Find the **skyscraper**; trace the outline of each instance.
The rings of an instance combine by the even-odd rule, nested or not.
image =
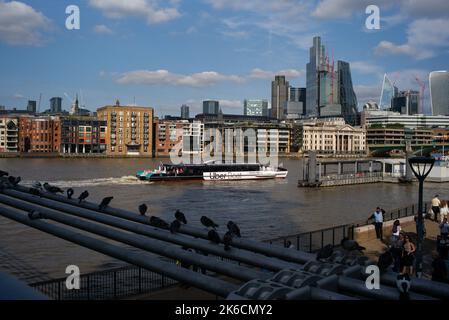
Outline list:
[[[420,94],[418,91],[410,90],[405,90],[407,91],[402,91],[392,100],[393,102],[394,109],[397,111],[401,110],[401,113],[404,114],[411,115],[418,114],[420,109]],[[401,97],[403,99],[397,99]]]
[[[338,61],[337,63],[340,94],[340,100],[342,115],[346,122],[352,125],[357,125],[357,108],[358,104],[356,95],[354,91],[353,86],[351,72],[349,63],[344,61]]]
[[[220,109],[219,106],[219,101],[211,100],[206,100],[204,101],[203,102],[203,113],[206,114],[218,114]]]
[[[306,96],[306,88],[296,88],[289,86],[289,100],[285,103],[284,110],[285,117],[288,119],[296,119],[305,114]]]
[[[319,99],[319,87],[320,85],[319,72],[325,70],[325,47],[321,43],[321,37],[313,37],[313,45],[310,49],[310,60],[306,67],[306,114],[308,116],[318,116],[320,104]]]
[[[51,113],[61,113],[62,109],[62,98],[60,97],[54,97],[50,99],[50,109]]]
[[[387,76],[385,73],[384,75],[381,94],[379,105],[380,109],[386,110],[391,108],[391,105],[392,99],[398,96],[398,90]]]
[[[27,111],[31,113],[36,113],[37,108],[37,104],[36,101],[32,100],[29,100],[27,106]]]
[[[283,75],[277,75],[272,83],[272,102],[271,109],[272,117],[278,119],[284,119],[284,108],[285,104],[288,100],[289,83]]]
[[[184,105],[181,106],[181,118],[184,119],[189,119],[189,106],[184,104]]]
[[[449,71],[432,71],[429,76],[430,90],[430,94],[432,110],[432,115],[449,115]]]
[[[253,116],[260,116],[267,117],[268,115],[268,101],[266,100],[244,99],[244,115]]]

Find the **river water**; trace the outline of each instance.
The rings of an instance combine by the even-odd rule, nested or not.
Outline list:
[[[383,183],[316,189],[297,188],[297,181],[300,174],[300,160],[292,159],[282,159],[283,165],[290,171],[287,179],[257,181],[217,182],[196,181],[184,182],[165,182],[151,183],[138,181],[134,176],[137,170],[157,167],[161,160],[156,159],[0,159],[0,170],[8,171],[12,175],[21,175],[24,184],[30,184],[37,180],[58,185],[63,188],[73,187],[76,195],[87,189],[90,195],[88,200],[98,202],[105,196],[114,196],[111,206],[118,207],[137,212],[138,204],[147,203],[150,214],[172,221],[174,210],[179,209],[186,214],[189,224],[200,226],[200,217],[205,214],[223,227],[229,219],[238,223],[244,236],[257,239],[267,239],[319,229],[366,219],[376,206],[381,206],[387,210],[407,206],[417,201],[417,185],[404,185]],[[10,253],[34,268],[51,277],[63,277],[66,266],[72,264],[78,265],[83,273],[122,265],[118,261],[0,217],[0,249]],[[449,198],[449,184],[438,184],[428,183],[425,187],[425,199],[430,199],[434,193],[439,193],[442,198]],[[0,263],[0,267],[10,262],[3,259]]]

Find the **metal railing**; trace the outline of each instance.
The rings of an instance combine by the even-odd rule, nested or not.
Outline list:
[[[58,300],[114,300],[126,297],[149,293],[177,284],[178,282],[161,274],[156,273],[136,266],[128,266],[114,269],[86,274],[80,276],[80,289],[68,290],[66,284],[66,278],[63,278],[31,284],[31,286],[53,299]]]
[[[289,241],[295,249],[312,253],[320,249],[326,245],[331,244],[334,246],[338,246],[343,238],[354,239],[354,228],[364,226],[374,223],[373,218],[367,218],[369,219],[355,222],[350,224],[346,224],[308,232],[276,238],[264,241],[265,242],[282,245],[288,247]],[[416,215],[418,206],[414,204],[409,206],[392,210],[384,214],[384,220],[385,222]],[[427,212],[429,203],[424,203],[424,212]]]
[[[356,179],[371,178],[382,178],[384,173],[380,172],[357,172],[359,173],[341,174],[335,174],[323,176],[319,177],[320,181],[327,181],[344,180],[353,179],[358,180]]]

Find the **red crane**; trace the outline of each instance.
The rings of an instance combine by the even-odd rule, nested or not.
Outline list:
[[[425,82],[421,81],[418,77],[419,76],[415,76],[415,79],[419,86],[420,86],[421,104],[421,110],[418,110],[418,113],[422,113],[423,114],[425,110],[424,102],[425,100],[425,94],[426,86]]]

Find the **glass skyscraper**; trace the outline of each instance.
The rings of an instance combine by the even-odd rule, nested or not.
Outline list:
[[[272,81],[272,102],[271,109],[272,117],[278,119],[284,119],[284,108],[285,104],[288,100],[289,83],[283,75],[275,76],[275,81]]]
[[[337,61],[338,71],[340,100],[342,115],[347,123],[353,125],[357,125],[357,108],[358,104],[356,95],[354,91],[353,86],[351,72],[349,63],[344,61]]]
[[[449,71],[434,71],[429,74],[430,92],[432,112],[433,115],[449,115]]]
[[[184,119],[189,119],[189,106],[184,104],[184,105],[181,106],[181,118]]]
[[[391,107],[391,103],[393,98],[397,97],[398,93],[398,90],[393,84],[386,74],[384,74],[384,77],[382,87],[381,95],[379,104],[379,108],[384,110],[392,108]]]
[[[268,115],[268,101],[266,100],[255,100],[245,99],[244,102],[244,115],[253,116],[260,116],[267,117]]]
[[[54,97],[50,99],[50,109],[51,113],[61,113],[62,109],[62,98],[60,97]]]
[[[203,101],[203,113],[206,114],[213,114],[218,115],[220,109],[219,106],[219,101],[211,100],[205,100],[207,101]]]
[[[313,37],[313,45],[310,49],[310,53],[309,54],[310,60],[306,67],[306,116],[319,116],[319,107],[321,103],[319,101],[319,72],[325,70],[325,47],[321,43],[321,37]]]

